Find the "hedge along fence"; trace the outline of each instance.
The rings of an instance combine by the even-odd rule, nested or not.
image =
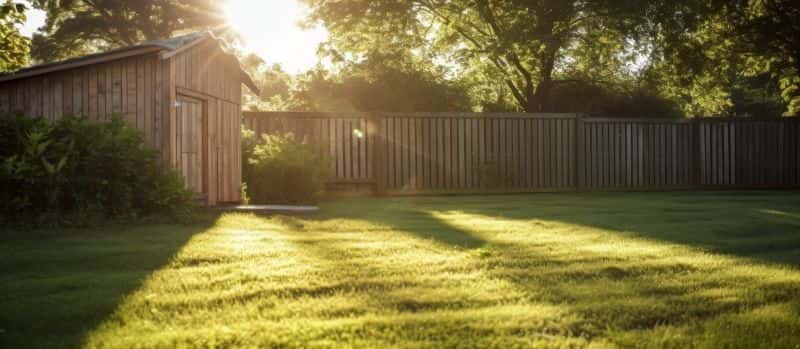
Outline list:
[[[374,113],[307,113],[252,112],[244,114],[244,126],[259,133],[292,133],[320,146],[331,159],[331,177],[328,184],[365,184],[373,186],[378,193],[399,194],[476,192],[535,192],[589,190],[665,190],[699,188],[792,188],[800,185],[800,123],[794,118],[759,119],[694,119],[690,120],[589,118],[574,114]]]

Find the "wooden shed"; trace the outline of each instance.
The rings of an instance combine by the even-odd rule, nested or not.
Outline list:
[[[65,116],[83,116],[96,121],[108,120],[115,114],[122,115],[129,124],[143,131],[147,143],[161,152],[162,156],[184,176],[188,185],[209,204],[240,201],[241,166],[240,145],[241,106],[242,83],[255,90],[252,80],[242,69],[236,57],[226,51],[227,45],[210,32],[200,32],[164,40],[148,42],[111,51],[28,68],[13,73],[0,76],[0,113],[17,113],[56,120]]]

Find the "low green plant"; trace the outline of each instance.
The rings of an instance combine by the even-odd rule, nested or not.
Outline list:
[[[241,202],[243,205],[249,205],[250,203],[250,198],[248,194],[247,185],[245,182],[242,182],[240,186],[240,190]]]
[[[291,133],[279,135],[262,134],[259,138],[251,131],[243,129],[242,133],[243,159],[243,179],[246,184],[247,194],[250,203],[257,204],[301,204],[316,203],[324,190],[325,182],[328,175],[328,161],[317,147],[303,140],[297,138]]]
[[[0,117],[0,155],[3,159],[0,165],[0,211],[4,221],[33,219],[49,223],[56,221],[70,225],[81,225],[97,219],[159,215],[182,219],[190,216],[193,210],[192,195],[178,174],[159,160],[158,152],[145,146],[141,132],[126,125],[121,117],[114,117],[109,123],[94,123],[82,118],[68,117],[55,122],[15,115]]]

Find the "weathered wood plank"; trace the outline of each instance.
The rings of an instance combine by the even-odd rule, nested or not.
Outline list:
[[[743,176],[751,172],[764,178],[753,181],[754,185],[786,185],[788,176],[796,183],[797,163],[787,159],[798,152],[795,128],[789,133],[779,122],[767,123],[762,132],[751,136],[760,139],[750,147],[754,164],[745,166],[749,153],[741,148],[741,140],[748,138],[747,130],[760,127],[758,122],[732,120],[723,122],[716,120],[696,123],[666,121],[591,119],[585,120],[580,131],[574,118],[490,118],[483,116],[394,114],[386,129],[388,147],[386,166],[395,168],[383,178],[396,189],[410,193],[427,192],[460,192],[489,189],[486,174],[494,173],[495,184],[514,191],[571,190],[580,184],[588,190],[644,190],[685,187],[693,183],[694,169],[699,167],[703,185],[712,186],[736,186],[748,183]],[[372,150],[372,143],[353,139],[349,164],[355,177],[363,176],[363,153]],[[699,148],[696,154],[693,149],[695,142]],[[349,135],[352,127],[343,127]],[[783,167],[775,161],[786,161]],[[367,175],[367,180],[380,180]],[[694,136],[695,123],[699,135]],[[307,125],[298,121],[295,125]]]

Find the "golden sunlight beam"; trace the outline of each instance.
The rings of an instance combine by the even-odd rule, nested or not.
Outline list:
[[[296,0],[227,0],[224,8],[225,14],[232,29],[241,35],[244,42],[240,48],[246,52],[252,52],[258,55],[269,64],[278,63],[288,72],[293,73],[301,72],[314,67],[318,61],[316,55],[317,47],[327,39],[327,32],[324,28],[304,29],[299,26],[305,15],[306,9]]]

